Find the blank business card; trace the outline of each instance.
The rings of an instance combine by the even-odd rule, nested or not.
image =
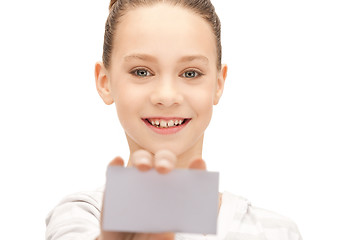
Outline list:
[[[107,179],[104,199],[103,222],[103,229],[107,231],[155,233],[162,232],[175,232],[209,234],[216,234],[217,228],[218,204],[218,190],[219,174],[216,172],[209,172],[201,170],[176,169],[167,174],[160,174],[154,169],[146,172],[142,172],[135,168],[127,168],[116,166],[109,166],[107,170]]]

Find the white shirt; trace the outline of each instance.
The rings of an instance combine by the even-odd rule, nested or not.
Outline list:
[[[244,198],[232,194],[228,192],[224,192],[222,198],[222,203],[219,211],[217,235],[184,234],[178,233],[174,236],[176,240],[303,240],[295,223],[287,218],[266,210],[254,207]],[[103,188],[95,191],[77,193],[68,196],[59,203],[48,215],[46,219],[46,240],[95,240],[99,235],[101,210],[103,195]]]

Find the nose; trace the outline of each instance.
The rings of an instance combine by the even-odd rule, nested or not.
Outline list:
[[[174,80],[169,78],[165,78],[158,81],[156,86],[152,94],[151,95],[151,100],[152,104],[159,106],[170,107],[172,106],[181,104],[183,101],[183,96],[177,85],[177,84]]]

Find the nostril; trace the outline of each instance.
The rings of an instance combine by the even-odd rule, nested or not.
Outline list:
[[[181,104],[183,101],[183,97],[181,94],[177,93],[156,93],[151,96],[151,100],[152,104],[160,106],[171,107],[169,106]]]

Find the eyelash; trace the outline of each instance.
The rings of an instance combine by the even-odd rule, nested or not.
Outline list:
[[[133,75],[137,77],[146,77],[153,76],[153,75],[148,69],[144,68],[139,68],[132,70],[130,73]],[[149,74],[145,76],[141,76],[137,74],[139,71],[146,71],[146,73]]]
[[[195,76],[193,77],[189,77],[183,76],[186,78],[197,78],[203,76],[201,75],[205,75],[199,71],[192,69],[191,70],[187,70],[182,73],[181,75],[185,75],[186,73],[191,72],[195,73]]]
[[[153,75],[148,69],[144,68],[139,68],[132,70],[130,73],[135,76],[138,77],[146,77],[153,76]],[[187,70],[183,72],[180,76],[183,76],[185,78],[197,78],[203,76],[204,74],[199,71],[192,69],[191,70]],[[191,72],[195,73],[195,76],[193,77],[186,77],[185,74],[189,72]],[[139,70],[140,71],[145,71],[147,75],[143,76],[138,75]]]

